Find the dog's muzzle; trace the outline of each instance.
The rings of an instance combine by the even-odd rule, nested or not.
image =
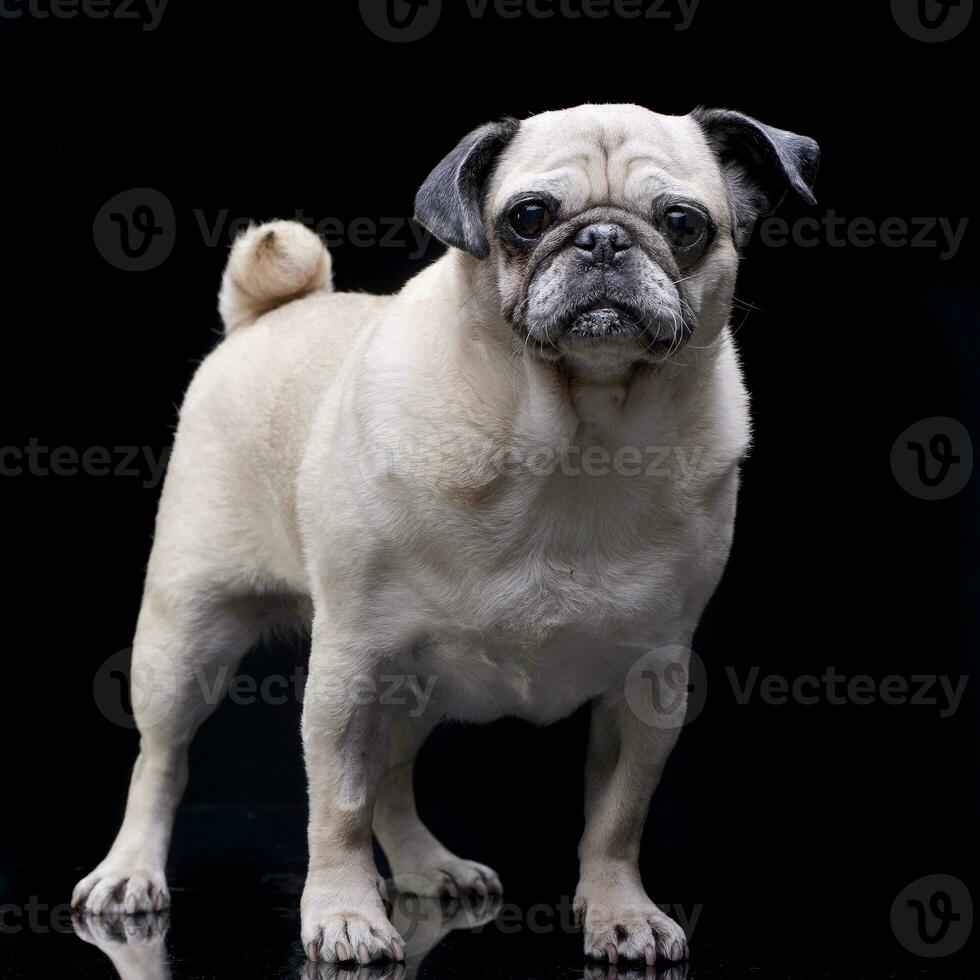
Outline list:
[[[561,337],[596,341],[604,338],[635,339],[638,345],[650,348],[682,342],[691,326],[681,313],[683,306],[675,287],[635,242],[628,229],[614,221],[586,224],[576,233],[565,253],[565,298],[569,308],[559,323]]]

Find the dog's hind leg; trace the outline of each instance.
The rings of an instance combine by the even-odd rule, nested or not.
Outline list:
[[[165,867],[175,812],[188,777],[188,747],[196,730],[221,699],[241,657],[259,638],[258,619],[211,597],[189,592],[178,596],[147,586],[137,626],[132,655],[131,688],[134,717],[140,733],[140,750],[131,778],[124,819],[109,853],[96,869],[77,884],[70,904],[96,915],[145,912],[165,908],[169,903]]]
[[[497,873],[483,864],[458,857],[448,849],[429,831],[417,813],[412,775],[415,757],[439,719],[430,711],[415,718],[402,711],[392,718],[391,749],[388,767],[381,783],[374,812],[373,829],[390,865],[395,887],[398,891],[433,897],[445,896],[503,894],[503,889]]]

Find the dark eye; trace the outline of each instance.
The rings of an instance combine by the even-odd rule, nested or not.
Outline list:
[[[662,214],[661,228],[672,247],[684,261],[692,262],[701,255],[709,242],[710,234],[710,222],[707,216],[696,208],[686,205],[673,205]]]
[[[539,201],[527,201],[518,205],[511,211],[510,220],[512,227],[522,238],[531,239],[539,237],[552,224],[552,214],[546,205]]]

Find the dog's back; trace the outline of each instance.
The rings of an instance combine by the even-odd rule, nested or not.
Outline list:
[[[226,336],[201,364],[186,394],[161,502],[158,535],[151,562],[151,573],[163,562],[186,565],[188,540],[204,565],[217,556],[227,575],[229,556],[240,555],[229,567],[241,569],[241,582],[225,581],[231,592],[254,590],[257,557],[272,582],[301,590],[304,571],[294,519],[295,480],[318,404],[340,380],[344,363],[390,297],[332,291],[330,255],[316,234],[295,222],[274,222],[249,229],[235,241],[224,275],[219,302]],[[173,527],[181,529],[172,546],[164,537]]]

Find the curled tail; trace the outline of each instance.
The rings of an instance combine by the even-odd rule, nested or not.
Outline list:
[[[330,255],[318,235],[297,221],[273,221],[250,227],[235,240],[224,272],[219,298],[219,310],[223,320],[226,335],[281,305],[316,291],[330,291],[332,287],[332,271]]]

